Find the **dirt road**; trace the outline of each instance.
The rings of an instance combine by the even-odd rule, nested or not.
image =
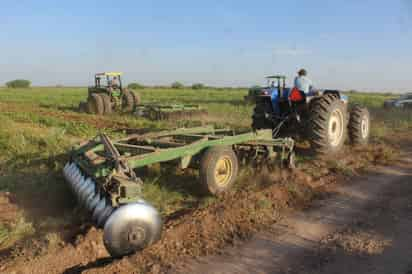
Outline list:
[[[403,274],[412,273],[412,152],[405,154],[397,164],[391,167],[378,167],[369,172],[367,176],[355,179],[349,184],[339,187],[339,193],[333,197],[318,202],[308,210],[286,218],[274,227],[272,231],[258,234],[250,241],[223,251],[224,255],[206,257],[193,261],[188,261],[180,264],[173,272],[188,273],[342,273],[398,273]]]

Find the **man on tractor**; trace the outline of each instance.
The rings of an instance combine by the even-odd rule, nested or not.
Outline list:
[[[117,78],[118,77],[114,76],[111,81],[110,84],[111,87],[113,88],[117,88],[119,87],[119,83]]]
[[[312,87],[312,82],[307,76],[307,71],[304,69],[300,69],[298,72],[298,76],[295,78],[294,83],[294,87],[305,94],[308,95],[311,90],[312,90],[313,86]]]

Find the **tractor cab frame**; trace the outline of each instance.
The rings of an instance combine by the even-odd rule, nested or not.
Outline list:
[[[122,89],[122,81],[121,77],[122,73],[118,72],[105,72],[103,73],[96,73],[95,76],[95,88],[109,88],[107,87]],[[103,82],[105,82],[105,86],[104,84]]]

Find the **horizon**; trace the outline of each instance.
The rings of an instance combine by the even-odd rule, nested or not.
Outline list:
[[[10,2],[3,4],[0,14],[0,29],[4,34],[0,48],[6,54],[0,60],[0,86],[8,81],[20,78],[30,80],[34,86],[87,86],[92,84],[94,72],[109,70],[123,71],[125,83],[136,82],[146,85],[169,85],[176,80],[188,86],[196,82],[218,87],[247,87],[263,84],[265,75],[278,73],[287,75],[289,86],[299,68],[306,68],[316,88],[333,88],[345,90],[369,90],[375,92],[410,92],[412,84],[410,73],[412,69],[412,1],[404,0],[392,1],[341,1],[327,2],[319,0],[307,2],[297,0],[279,3],[268,1],[251,2],[241,1],[210,1],[206,3],[195,3],[186,0],[174,2],[158,1],[139,3],[128,0],[113,8],[108,1],[56,3],[50,0],[36,1]]]

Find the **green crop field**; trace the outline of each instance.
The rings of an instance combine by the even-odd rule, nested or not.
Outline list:
[[[157,89],[147,88],[138,91],[144,103],[156,102],[165,103],[183,103],[198,104],[205,108],[209,114],[203,121],[189,120],[155,122],[128,114],[117,114],[101,117],[77,112],[78,103],[87,98],[87,88],[42,88],[14,89],[0,88],[0,193],[13,193],[18,205],[25,209],[18,212],[17,221],[8,222],[0,220],[0,247],[8,247],[18,240],[31,235],[52,231],[54,227],[72,223],[76,216],[73,212],[74,200],[62,178],[61,169],[67,160],[67,152],[72,145],[83,139],[93,137],[101,130],[113,135],[123,135],[122,129],[130,128],[141,129],[164,129],[208,123],[220,127],[249,128],[253,106],[244,103],[243,98],[247,93],[247,89],[205,89],[201,90],[183,89]],[[165,184],[167,177],[154,167],[149,177],[145,181],[145,196],[166,215],[182,208],[201,203],[210,203],[213,198],[200,196],[195,192],[187,189],[195,189],[195,173],[187,174],[173,180],[173,184]],[[391,97],[390,95],[358,93],[348,93],[351,103],[359,103],[369,107],[372,117],[372,142],[383,142],[388,136],[397,132],[412,131],[412,112],[382,109],[383,101]],[[36,215],[49,217],[36,219]]]

